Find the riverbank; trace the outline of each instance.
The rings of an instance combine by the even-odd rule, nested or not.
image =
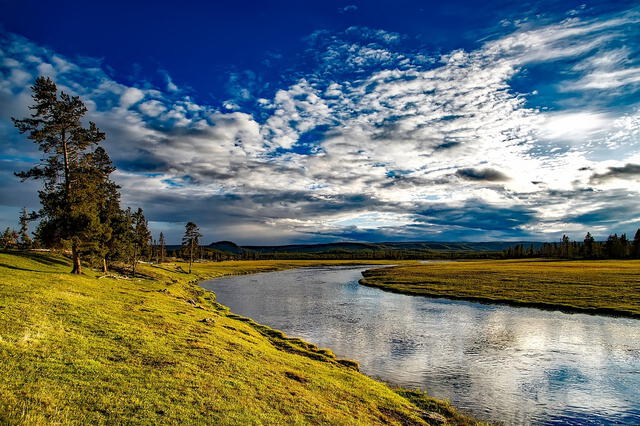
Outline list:
[[[194,264],[194,274],[184,274],[185,264],[141,265],[143,277],[134,279],[99,274],[89,270],[82,276],[69,275],[69,261],[49,254],[12,252],[0,254],[0,361],[4,369],[0,379],[0,422],[12,424],[87,423],[115,423],[304,424],[308,423],[351,424],[473,424],[472,420],[459,414],[449,405],[418,392],[395,390],[355,371],[355,362],[337,359],[331,352],[233,314],[225,307],[215,302],[215,295],[196,285],[197,281],[228,275],[271,271],[329,262],[299,261],[231,262]]]
[[[561,261],[533,259],[519,260],[505,260],[473,261],[404,265],[365,271],[360,284],[406,294],[533,307],[547,309],[640,318],[640,260],[617,260]]]

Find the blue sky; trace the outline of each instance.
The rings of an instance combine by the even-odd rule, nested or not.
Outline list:
[[[35,183],[19,183],[11,172],[27,168],[40,157],[34,146],[12,128],[10,118],[28,114],[29,88],[38,74],[52,76],[63,90],[82,96],[90,111],[87,117],[108,133],[105,146],[119,168],[113,177],[122,187],[124,204],[143,207],[156,234],[163,230],[176,242],[187,220],[196,220],[209,240],[230,239],[246,245],[330,241],[557,239],[564,233],[580,239],[588,230],[598,236],[640,228],[640,9],[635,2],[486,2],[349,1],[343,2],[262,2],[222,5],[215,2],[148,3],[138,2],[0,2],[0,226],[14,226],[20,207],[38,208]]]

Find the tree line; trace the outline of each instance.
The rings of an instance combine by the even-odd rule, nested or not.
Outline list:
[[[563,235],[560,242],[550,243],[543,243],[540,247],[536,248],[532,246],[527,247],[521,244],[509,248],[503,251],[504,258],[518,258],[535,257],[550,258],[573,259],[640,259],[640,229],[638,229],[631,241],[624,233],[619,236],[616,233],[609,235],[605,241],[596,241],[594,237],[588,232],[583,241],[572,241],[567,235]]]

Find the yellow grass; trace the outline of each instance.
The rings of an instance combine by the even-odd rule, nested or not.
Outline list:
[[[353,362],[338,360],[332,353],[230,313],[227,308],[216,303],[214,294],[195,285],[193,281],[223,275],[282,269],[312,264],[318,262],[234,262],[195,264],[193,275],[177,272],[176,267],[186,268],[185,264],[163,264],[161,268],[146,265],[139,268],[148,279],[97,278],[100,274],[87,270],[84,276],[71,276],[67,259],[45,254],[0,253],[0,423],[5,424],[289,424],[416,424],[447,422],[467,424],[472,421],[458,414],[447,404],[432,399],[421,393],[394,390],[357,372]]]
[[[456,298],[496,303],[505,303],[575,311],[640,317],[640,260],[555,261],[530,259],[526,260],[495,260],[405,265],[368,271],[361,283],[387,290],[410,294],[438,297]]]

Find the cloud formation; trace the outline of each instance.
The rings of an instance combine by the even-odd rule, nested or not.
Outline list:
[[[393,240],[430,240],[545,239],[566,232],[578,234],[588,229],[605,232],[602,218],[609,207],[619,204],[617,220],[626,230],[640,224],[631,207],[640,161],[640,105],[637,100],[616,104],[611,101],[621,89],[638,96],[636,57],[640,48],[629,36],[640,20],[637,9],[595,18],[574,17],[537,26],[529,20],[491,39],[473,51],[458,50],[435,54],[413,47],[402,34],[355,26],[340,32],[316,31],[306,39],[307,49],[299,55],[306,68],[290,70],[289,82],[273,91],[273,96],[257,98],[255,86],[261,78],[251,71],[230,79],[230,99],[218,106],[198,104],[177,87],[166,72],[161,88],[144,81],[132,87],[115,81],[95,59],[69,59],[12,33],[0,36],[0,177],[11,195],[2,196],[3,211],[17,211],[23,204],[35,209],[34,197],[20,194],[10,172],[38,160],[39,152],[12,128],[9,118],[26,116],[30,102],[28,87],[38,75],[52,76],[63,90],[81,96],[89,108],[89,117],[109,134],[105,144],[119,168],[114,178],[122,185],[125,203],[144,207],[156,231],[166,231],[175,241],[187,219],[199,222],[211,240],[230,239],[244,244],[325,241],[337,239]],[[554,91],[553,109],[532,101],[542,96],[537,89],[521,90],[515,83],[531,69],[542,69],[561,76],[539,90]]]

